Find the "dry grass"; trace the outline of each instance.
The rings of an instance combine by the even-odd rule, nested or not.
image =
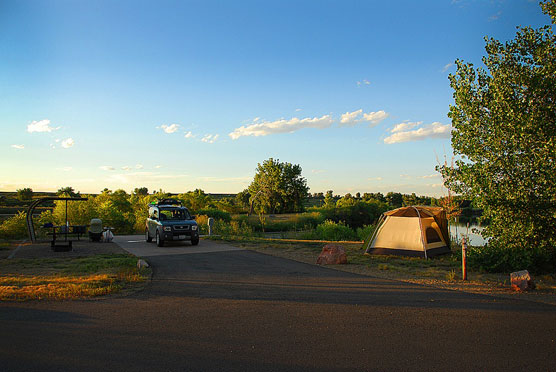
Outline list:
[[[19,259],[0,261],[0,300],[14,300],[18,301],[52,299],[77,299],[110,294],[135,287],[150,277],[150,269],[137,270],[136,263],[137,259],[133,256],[118,254],[109,255],[107,254],[89,257],[67,258]]]

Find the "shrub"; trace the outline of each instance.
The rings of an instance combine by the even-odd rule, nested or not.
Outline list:
[[[361,228],[357,228],[356,230],[356,234],[359,240],[364,241],[368,238],[370,237],[370,236],[374,231],[376,226],[374,225],[368,225]]]
[[[501,248],[498,246],[488,244],[484,246],[472,247],[467,251],[467,258],[470,265],[476,269],[487,272],[509,272],[526,269],[534,273],[542,273],[551,272],[554,266],[556,259],[555,255],[553,251],[540,248],[536,248],[528,249],[511,247],[507,248]]]
[[[214,218],[216,220],[220,220],[228,222],[230,222],[232,218],[231,217],[230,213],[221,210],[210,208],[212,209],[201,209],[197,211],[198,216],[199,215],[205,215],[205,216]]]
[[[26,215],[24,212],[20,212],[14,216],[7,219],[0,224],[0,238],[5,239],[17,239],[24,238],[27,234]]]
[[[353,240],[356,236],[353,230],[347,226],[342,222],[337,222],[326,220],[325,222],[317,226],[315,232],[319,239],[326,240],[334,241],[345,240]]]

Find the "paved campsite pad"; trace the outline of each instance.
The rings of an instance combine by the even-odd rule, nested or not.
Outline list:
[[[0,339],[0,363],[6,370],[91,370],[183,370],[270,371],[453,370],[456,365],[458,370],[550,370],[556,363],[556,313],[554,306],[475,295],[343,272],[244,250],[229,250],[219,252],[150,256],[154,271],[152,283],[142,292],[123,298],[109,298],[99,301],[79,301],[12,303],[0,305],[0,324],[5,336]]]
[[[133,235],[121,235],[114,238],[114,242],[120,246],[128,252],[140,257],[146,257],[174,255],[194,254],[203,253],[221,252],[241,250],[243,249],[228,244],[224,244],[208,240],[201,240],[198,246],[192,246],[188,241],[166,242],[163,247],[158,247],[154,241],[150,243],[146,242],[143,236]]]

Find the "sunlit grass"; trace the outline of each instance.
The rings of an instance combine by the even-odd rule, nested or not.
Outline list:
[[[0,300],[14,300],[73,299],[105,295],[121,291],[145,281],[150,274],[150,269],[136,269],[136,257],[125,255],[99,255],[90,257],[70,258],[22,259],[0,261]]]

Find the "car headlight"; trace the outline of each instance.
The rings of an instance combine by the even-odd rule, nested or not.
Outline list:
[[[198,226],[194,225],[190,228],[194,231],[197,230]]]
[[[171,231],[172,227],[171,229],[171,226],[166,226],[162,229],[164,229],[164,231]]]

